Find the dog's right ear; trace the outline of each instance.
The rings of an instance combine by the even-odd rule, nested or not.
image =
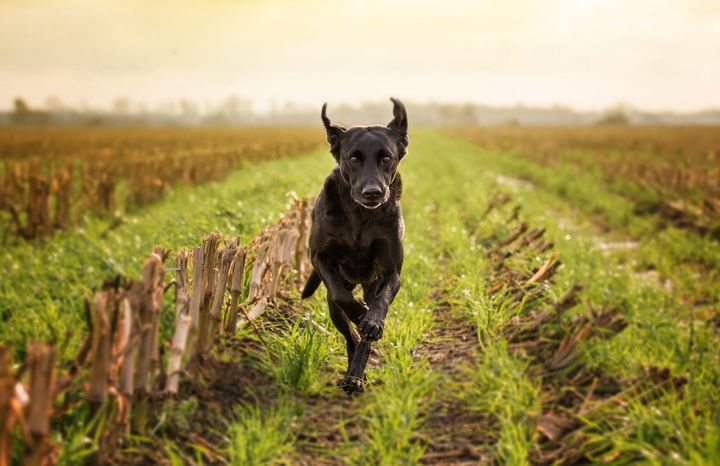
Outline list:
[[[326,114],[327,103],[324,103],[322,107],[321,116],[327,135],[327,140],[330,146],[330,151],[336,160],[337,161],[340,155],[341,140],[347,130],[343,127],[332,123]]]

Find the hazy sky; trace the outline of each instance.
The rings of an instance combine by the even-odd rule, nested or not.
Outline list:
[[[67,103],[109,107],[121,95],[151,106],[172,99],[187,98],[202,102],[216,102],[230,94],[250,97],[260,103],[289,100],[312,105],[327,101],[385,100],[389,94],[415,101],[471,101],[499,105],[527,104],[540,105],[562,104],[584,109],[600,109],[621,101],[646,109],[689,110],[720,106],[720,0],[441,0],[364,1],[358,0],[258,1],[70,1],[0,0],[0,107],[8,108],[14,96],[25,96],[31,104],[44,105],[47,96],[57,96]]]

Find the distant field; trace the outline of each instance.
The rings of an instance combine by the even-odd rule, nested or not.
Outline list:
[[[319,146],[322,141],[320,131],[307,128],[179,128],[26,128],[0,129],[0,227],[5,234],[33,238],[46,235],[74,224],[88,214],[111,216],[155,201],[178,185],[194,185],[220,179],[243,164],[306,152]]]
[[[670,222],[720,237],[720,129],[716,127],[643,127],[538,127],[454,128],[449,133],[472,141],[487,148],[505,151],[561,172],[574,173],[582,178],[601,178],[607,183],[608,189],[633,201],[636,213],[655,213]]]
[[[720,455],[720,244],[717,235],[719,131],[713,128],[459,128],[411,131],[409,153],[401,165],[406,233],[402,291],[390,309],[385,336],[370,361],[367,392],[350,399],[333,385],[344,368],[344,343],[329,319],[323,293],[302,304],[296,290],[282,297],[282,315],[271,312],[218,345],[215,356],[230,368],[222,379],[200,389],[188,384],[177,398],[157,399],[164,415],[152,420],[153,432],[118,445],[118,464],[145,464],[172,459],[172,464],[629,464],[711,465]],[[66,365],[76,356],[86,326],[82,299],[117,274],[135,277],[152,246],[160,243],[174,251],[196,245],[211,230],[246,242],[281,215],[293,197],[316,194],[334,164],[319,132],[282,129],[234,130],[142,129],[123,133],[114,130],[0,132],[6,187],[13,167],[37,156],[44,169],[98,159],[97,172],[116,163],[120,174],[132,163],[169,164],[181,172],[186,162],[213,175],[170,184],[151,204],[139,203],[123,212],[122,221],[96,214],[38,241],[12,240],[0,253],[0,341],[12,347],[15,361],[24,359],[26,343],[34,339],[68,341],[59,350],[59,360]],[[72,428],[55,419],[53,442],[68,465],[93,453],[94,442],[82,427],[91,421],[83,410],[72,406],[65,415]],[[161,318],[163,339],[170,338],[175,314],[171,293],[167,292]]]

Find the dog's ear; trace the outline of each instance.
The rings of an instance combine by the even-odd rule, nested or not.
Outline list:
[[[388,124],[388,128],[397,134],[398,138],[397,142],[400,160],[407,153],[407,149],[409,142],[407,131],[408,129],[408,123],[406,110],[404,104],[398,99],[391,97],[390,99],[393,103],[393,113],[394,117],[392,121]]]
[[[322,107],[321,116],[327,135],[327,140],[330,146],[330,151],[336,160],[339,160],[341,140],[346,131],[344,127],[332,123],[326,114],[327,103],[324,103]]]

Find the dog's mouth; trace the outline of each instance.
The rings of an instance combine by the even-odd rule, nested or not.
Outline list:
[[[365,202],[359,204],[367,209],[376,209],[382,205],[383,203],[381,202],[376,203],[378,204],[369,204]]]
[[[363,208],[372,210],[378,208],[387,202],[389,196],[386,195],[375,199],[369,199],[365,197],[359,196],[352,196],[352,198],[355,202],[363,207]]]
[[[376,209],[381,206],[384,202],[382,201],[378,201],[372,202],[374,201],[358,200],[354,200],[363,207],[367,209]]]

